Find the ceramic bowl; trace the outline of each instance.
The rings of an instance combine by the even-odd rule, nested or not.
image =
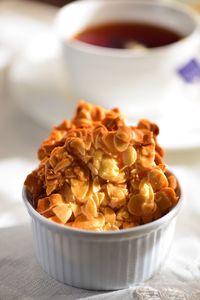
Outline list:
[[[76,229],[58,224],[49,220],[38,213],[32,205],[31,198],[26,189],[24,187],[23,192],[23,198],[27,209],[31,218],[34,244],[37,258],[43,269],[51,276],[57,280],[66,284],[81,288],[97,290],[115,290],[129,287],[135,284],[140,283],[152,277],[166,259],[168,253],[172,242],[175,226],[177,213],[179,212],[182,202],[182,195],[177,204],[169,213],[157,220],[147,224],[132,228],[118,231],[98,232]]]

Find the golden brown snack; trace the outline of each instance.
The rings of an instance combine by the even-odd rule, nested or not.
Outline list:
[[[150,222],[159,218],[171,210],[179,198],[176,179],[170,172],[166,171],[166,167],[163,161],[164,152],[157,142],[159,131],[158,126],[146,120],[140,120],[137,126],[127,126],[123,116],[118,108],[107,111],[100,107],[81,101],[77,107],[76,114],[72,121],[66,120],[60,125],[54,128],[47,140],[43,142],[38,151],[38,157],[40,161],[38,168],[28,175],[25,181],[25,186],[32,196],[34,205],[37,211],[48,219],[67,226],[84,229],[99,231],[126,229]]]

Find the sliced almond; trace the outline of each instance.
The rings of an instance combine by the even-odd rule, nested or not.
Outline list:
[[[70,203],[70,204],[73,214],[75,218],[81,214],[82,214],[81,206],[75,203]]]
[[[105,221],[107,223],[114,224],[116,220],[116,215],[114,211],[112,211],[114,210],[108,207],[106,207],[104,211]]]
[[[134,147],[133,146],[129,146],[122,154],[123,165],[124,164],[126,166],[130,166],[134,164],[136,162],[137,158],[137,153]]]
[[[145,201],[145,197],[143,195],[138,194],[131,196],[131,197],[128,203],[128,211],[132,214],[138,216],[142,216],[143,212],[143,205]]]
[[[151,170],[148,174],[148,179],[153,188],[154,191],[158,191],[168,186],[168,182],[167,178],[163,172],[161,170],[157,169],[155,169]]]
[[[53,217],[49,217],[48,219],[57,223],[62,224],[63,224],[57,216],[51,216]]]
[[[105,222],[105,216],[104,218],[103,214],[99,213],[97,217],[91,220],[88,220],[86,216],[82,215],[78,216],[73,223],[73,227],[79,228],[92,230],[94,228],[102,228],[104,226]]]
[[[72,214],[72,210],[70,205],[68,204],[61,204],[61,205],[54,207],[52,210],[54,213],[63,224],[65,224],[70,218]]]
[[[97,217],[97,207],[95,202],[93,198],[91,196],[87,201],[84,207],[84,213],[88,220],[90,220],[96,217]]]
[[[80,181],[76,179],[71,179],[71,188],[72,192],[77,199],[81,202],[84,203],[86,202],[86,195],[89,189],[89,182],[87,181]]]

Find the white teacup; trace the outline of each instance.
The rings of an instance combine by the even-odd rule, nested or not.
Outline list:
[[[183,81],[178,71],[185,66],[196,57],[200,40],[198,21],[196,13],[182,5],[173,2],[165,3],[158,1],[152,1],[114,0],[110,1],[106,0],[97,1],[87,0],[77,1],[62,8],[58,14],[56,21],[56,30],[63,46],[63,55],[66,62],[66,67],[69,74],[74,95],[77,99],[84,98],[88,101],[102,105],[108,108],[115,106],[121,107],[126,114],[131,118],[138,117],[150,117],[154,118],[156,113],[160,114],[160,107],[174,97],[178,90],[181,91]],[[104,48],[92,45],[76,40],[72,39],[76,34],[89,27],[112,22],[124,22],[122,21],[143,22],[158,25],[165,27],[179,33],[183,37],[177,42],[165,46],[148,49],[144,51],[136,50]],[[184,71],[182,75],[184,78]]]

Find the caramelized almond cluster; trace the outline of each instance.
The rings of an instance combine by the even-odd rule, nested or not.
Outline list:
[[[117,108],[107,111],[98,106],[94,106],[81,100],[77,108],[75,118],[71,121],[65,120],[62,124],[54,128],[47,140],[43,142],[38,152],[38,157],[40,161],[39,167],[26,177],[25,185],[32,197],[34,206],[39,213],[49,219],[58,223],[76,228],[100,231],[116,230],[130,228],[156,220],[167,213],[177,202],[179,197],[177,189],[176,178],[167,171],[163,159],[163,150],[157,145],[158,126],[146,120],[141,120],[136,127],[126,125],[123,115]]]

